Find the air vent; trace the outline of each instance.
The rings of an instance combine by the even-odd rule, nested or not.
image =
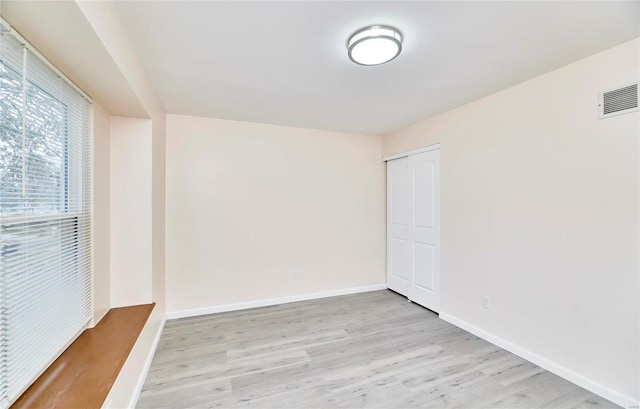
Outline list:
[[[639,109],[638,100],[638,82],[632,84],[610,90],[602,91],[599,95],[599,117],[603,118],[636,111]]]

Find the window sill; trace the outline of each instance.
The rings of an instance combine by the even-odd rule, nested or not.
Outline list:
[[[111,309],[95,327],[84,331],[42,375],[27,390],[11,407],[11,409],[55,407],[66,408],[100,408],[102,405],[154,307],[155,303]]]

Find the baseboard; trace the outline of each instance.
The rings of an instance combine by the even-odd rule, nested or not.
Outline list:
[[[514,344],[484,330],[444,312],[439,313],[440,318],[487,341],[537,365],[579,386],[612,402],[625,408],[638,408],[639,402],[630,397],[615,391],[603,385],[558,364],[528,350]]]
[[[155,316],[152,320],[153,312],[144,327],[119,373],[109,393],[102,406],[102,409],[106,409],[135,408],[137,401],[139,397],[160,339],[166,320],[166,315],[162,314],[162,317]]]
[[[276,298],[267,299],[238,303],[183,310],[168,312],[167,319],[175,319],[224,312],[248,309],[302,301],[338,296],[386,289],[387,285],[385,283],[373,285],[312,293]]]

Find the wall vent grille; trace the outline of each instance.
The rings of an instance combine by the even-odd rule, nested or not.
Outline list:
[[[632,84],[617,88],[600,92],[599,99],[599,118],[606,118],[612,116],[636,111],[639,109],[638,100],[638,82]]]

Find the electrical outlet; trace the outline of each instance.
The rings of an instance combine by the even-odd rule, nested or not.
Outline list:
[[[296,271],[295,270],[292,274],[292,278],[293,280],[297,280],[298,278],[298,272]]]
[[[481,300],[481,307],[485,309],[489,309],[490,307],[490,300],[489,296],[483,296]]]

